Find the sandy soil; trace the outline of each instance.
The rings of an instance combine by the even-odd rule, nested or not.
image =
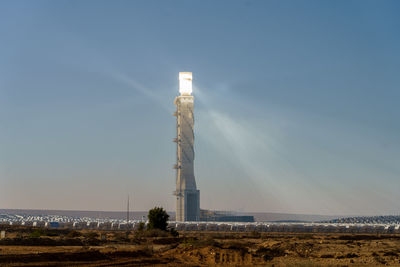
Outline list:
[[[10,233],[7,239],[0,240],[0,266],[159,266],[163,265],[172,266],[207,266],[211,265],[240,266],[400,266],[400,235],[335,234],[251,233],[182,232],[178,238],[166,235],[155,237],[150,237],[140,233],[83,231],[80,236],[66,232],[57,235],[33,237],[31,232],[25,230],[21,233],[17,231]],[[66,245],[69,241],[75,245]]]

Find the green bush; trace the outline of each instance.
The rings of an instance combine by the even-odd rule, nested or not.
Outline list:
[[[34,231],[30,233],[29,237],[36,238],[38,238],[42,236],[59,236],[60,234],[56,232],[50,231],[49,231],[46,229],[38,229],[34,230]]]
[[[144,222],[140,222],[138,226],[138,229],[137,230],[141,232],[145,230],[145,223]]]
[[[38,229],[36,230],[31,233],[30,233],[29,237],[34,238],[38,238],[42,236],[43,235],[43,231]]]
[[[170,228],[170,234],[174,237],[178,237],[179,236],[179,232],[174,228],[172,228],[174,227]]]
[[[117,232],[113,234],[114,238],[115,241],[120,242],[128,242],[130,241],[128,237],[127,239],[126,233]]]
[[[167,223],[169,216],[165,210],[161,207],[155,207],[149,211],[148,216],[149,223],[148,224],[148,229],[158,229],[166,231],[167,229]]]

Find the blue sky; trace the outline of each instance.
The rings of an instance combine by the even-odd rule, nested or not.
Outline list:
[[[1,1],[0,7],[0,208],[78,209],[87,210],[124,210],[127,193],[131,195],[133,210],[146,210],[158,204],[174,211],[175,203],[173,195],[175,176],[172,166],[175,162],[173,100],[177,93],[178,71],[192,71],[194,76],[196,153],[195,172],[203,208],[226,210],[331,214],[400,214],[400,108],[398,104],[400,79],[400,2],[394,1],[161,1]]]

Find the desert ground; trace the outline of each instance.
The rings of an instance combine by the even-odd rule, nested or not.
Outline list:
[[[179,232],[179,236],[174,236],[169,233],[161,231],[97,231],[83,230],[79,231],[64,229],[41,229],[29,227],[22,227],[0,226],[0,230],[6,230],[7,237],[0,240],[0,266],[159,266],[163,265],[172,266],[319,266],[400,266],[400,235],[380,234],[369,234],[269,233],[250,232],[236,233],[210,232]]]

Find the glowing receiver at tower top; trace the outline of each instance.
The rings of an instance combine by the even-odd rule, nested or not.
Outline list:
[[[179,91],[181,95],[191,95],[192,91],[192,72],[179,72]]]

